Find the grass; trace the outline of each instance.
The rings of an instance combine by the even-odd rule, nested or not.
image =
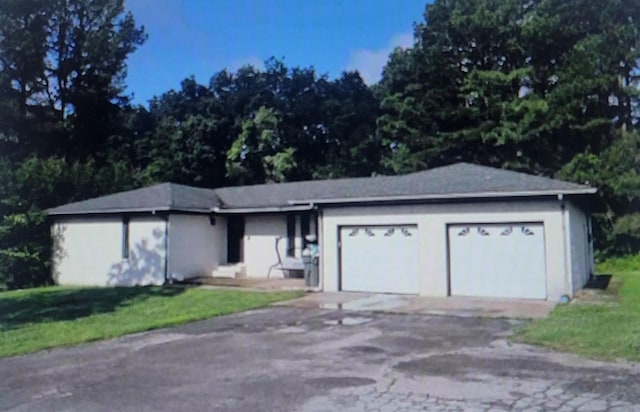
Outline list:
[[[598,265],[598,273],[605,273],[614,275],[608,289],[619,287],[618,296],[613,299],[604,299],[604,303],[577,303],[558,306],[547,318],[534,321],[526,325],[514,335],[514,340],[548,347],[606,360],[621,359],[640,361],[640,255],[632,257],[613,259]]]
[[[187,322],[261,307],[277,301],[289,299],[300,296],[300,292],[257,292],[164,287],[99,288],[84,288],[50,287],[0,293],[0,357],[24,354],[44,349],[118,337],[126,334],[182,324]]]

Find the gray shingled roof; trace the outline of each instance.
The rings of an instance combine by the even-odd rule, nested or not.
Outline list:
[[[504,196],[584,192],[591,193],[596,191],[588,186],[516,172],[464,163],[458,163],[451,165],[405,175],[298,182],[222,188],[215,190],[224,208],[242,208],[275,207],[307,202],[322,203],[339,202],[358,199],[376,199],[420,197],[448,198],[481,196],[479,195]]]
[[[106,213],[113,212],[159,210],[177,210],[203,212],[212,208],[227,209],[249,209],[279,207],[308,203],[340,203],[359,200],[385,200],[419,198],[445,199],[488,196],[497,197],[561,194],[583,194],[594,193],[596,189],[586,186],[538,176],[464,163],[451,165],[405,175],[311,181],[218,188],[214,190],[197,188],[167,183],[65,205],[49,210],[49,214]]]
[[[170,183],[164,183],[130,191],[122,192],[68,204],[47,210],[50,215],[83,214],[126,212],[165,211],[169,210],[207,213],[214,207],[220,204],[213,189],[198,188]]]

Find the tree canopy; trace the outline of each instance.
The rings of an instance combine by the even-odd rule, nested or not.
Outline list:
[[[52,279],[48,268],[51,252],[48,226],[43,209],[59,204],[112,192],[137,185],[136,176],[128,163],[107,163],[108,154],[121,148],[109,144],[112,137],[123,129],[123,111],[129,100],[123,93],[127,58],[145,39],[144,29],[136,26],[133,16],[125,12],[122,0],[1,0],[0,8],[0,287],[24,287],[50,283]]]
[[[628,231],[633,222],[637,234],[640,163],[638,153],[640,30],[640,3],[632,0],[593,1],[536,0],[524,2],[517,0],[439,0],[427,6],[423,22],[415,26],[415,47],[393,51],[379,86],[382,112],[377,122],[378,132],[386,147],[381,164],[390,172],[405,172],[460,161],[470,162],[563,178],[581,183],[589,182],[599,187],[608,212],[599,217],[598,245],[601,250],[638,251],[638,237]]]

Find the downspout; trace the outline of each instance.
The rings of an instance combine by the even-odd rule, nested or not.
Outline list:
[[[165,221],[165,235],[164,240],[165,244],[164,269],[164,284],[167,285],[172,283],[172,279],[170,279],[168,270],[169,266],[168,267],[169,261],[169,229],[170,223],[169,214],[167,214],[164,219]]]
[[[565,287],[565,293],[562,295],[573,296],[573,282],[570,263],[570,258],[568,255],[568,243],[567,238],[568,234],[567,227],[567,216],[566,205],[564,199],[563,194],[558,194],[558,199],[560,203],[561,212],[562,228],[563,250],[564,283]]]
[[[593,232],[592,221],[592,217],[590,213],[587,217],[587,233],[589,244],[588,243],[589,251],[589,257],[588,255],[589,263],[589,277],[591,278],[595,276],[595,269],[594,246]]]
[[[324,291],[324,257],[325,253],[324,242],[324,220],[323,216],[322,209],[318,208],[318,217],[316,230],[317,234],[318,250],[319,251],[318,258],[318,284],[315,288],[319,291]]]

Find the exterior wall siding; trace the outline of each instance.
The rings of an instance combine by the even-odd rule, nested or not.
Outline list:
[[[563,228],[563,217],[559,201],[545,201],[478,203],[435,205],[387,206],[332,208],[324,209],[322,215],[321,251],[323,259],[321,270],[321,285],[325,291],[334,291],[338,289],[339,269],[338,230],[341,225],[365,225],[369,224],[384,225],[410,224],[418,226],[419,248],[419,295],[432,296],[444,297],[449,295],[449,283],[447,225],[452,224],[471,224],[517,222],[540,222],[544,225],[545,237],[545,258],[547,299],[557,300],[564,294],[572,294],[565,262],[566,255]]]
[[[138,217],[129,219],[129,258],[123,258],[123,217],[102,217],[100,218],[78,218],[60,219],[51,227],[54,240],[53,264],[54,278],[59,285],[114,286],[147,285],[152,284],[160,285],[164,283],[165,267],[166,224],[163,219],[155,217]]]
[[[244,263],[246,267],[246,272],[248,277],[267,277],[270,267],[278,262],[275,246],[277,237],[286,237],[287,233],[286,215],[282,214],[274,215],[250,215],[245,218],[245,233],[243,241]],[[286,256],[286,240],[280,242],[280,251],[282,257]],[[270,277],[282,277],[282,271],[273,270]]]
[[[208,215],[202,215],[171,214],[169,218],[169,274],[186,278],[200,276],[211,276],[213,270],[217,268],[219,264],[226,261],[227,244],[226,229],[226,219],[222,217],[216,217],[215,225],[212,226]]]
[[[568,202],[566,212],[568,216],[568,228],[571,269],[571,275],[573,292],[577,291],[585,285],[588,280],[592,270],[592,266],[593,258],[589,241],[589,222],[586,214],[577,207]]]

